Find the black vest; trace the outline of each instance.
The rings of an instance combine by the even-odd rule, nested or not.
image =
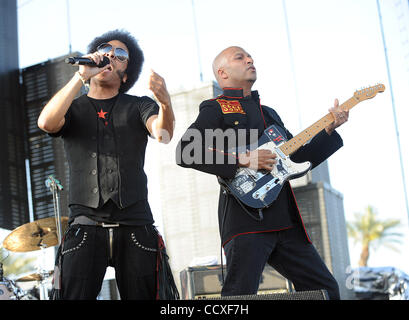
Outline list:
[[[99,176],[99,189],[101,198],[99,206],[104,205],[110,198],[119,208],[119,194],[118,190],[119,182],[119,173],[115,132],[113,127],[111,113],[118,97],[117,97],[110,99],[100,100],[89,98],[89,99],[94,106],[99,118],[98,125],[98,164],[99,168],[98,172]]]
[[[85,94],[72,102],[67,119],[69,125],[62,135],[70,170],[69,199],[69,204],[78,204],[93,208],[97,208],[100,202],[100,193],[98,182],[98,142],[97,137],[99,120],[94,107]],[[148,135],[146,127],[141,118],[139,105],[148,97],[136,97],[120,93],[111,114],[116,150],[118,169],[118,195],[120,208],[125,208],[140,200],[147,199],[147,178],[143,168]]]

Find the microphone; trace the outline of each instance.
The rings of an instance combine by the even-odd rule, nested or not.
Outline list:
[[[108,57],[104,56],[103,59],[104,60],[97,65],[92,59],[79,57],[72,57],[66,58],[65,62],[68,64],[71,64],[75,66],[82,65],[87,65],[93,67],[97,67],[101,68],[109,64],[110,64],[110,60]]]

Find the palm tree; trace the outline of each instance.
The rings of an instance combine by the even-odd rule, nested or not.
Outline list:
[[[381,220],[377,218],[377,213],[372,206],[367,206],[363,213],[355,213],[355,221],[351,222],[347,222],[347,226],[348,236],[355,240],[355,243],[361,243],[362,249],[359,262],[359,266],[362,267],[367,266],[371,248],[376,249],[379,245],[384,245],[393,250],[398,251],[396,247],[393,246],[394,243],[402,243],[399,238],[403,236],[401,233],[393,232],[396,228],[400,226],[400,220],[392,219]]]

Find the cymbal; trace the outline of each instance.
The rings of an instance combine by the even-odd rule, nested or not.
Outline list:
[[[40,274],[38,273],[34,273],[20,278],[14,281],[19,282],[25,282],[38,281],[42,281],[48,278],[52,275],[54,271],[47,271],[45,272]]]
[[[17,228],[10,233],[3,242],[3,246],[8,250],[15,252],[26,252],[38,250],[58,245],[58,237],[57,233],[56,220],[53,216],[49,218],[42,219],[29,223],[25,224]],[[63,234],[68,225],[68,217],[61,217],[61,223],[62,232]]]

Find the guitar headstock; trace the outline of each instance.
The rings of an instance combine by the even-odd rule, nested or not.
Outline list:
[[[366,88],[359,90],[358,90],[354,93],[354,97],[358,100],[362,101],[368,99],[370,99],[376,96],[377,94],[385,91],[385,86],[382,84],[377,84],[377,85]]]

